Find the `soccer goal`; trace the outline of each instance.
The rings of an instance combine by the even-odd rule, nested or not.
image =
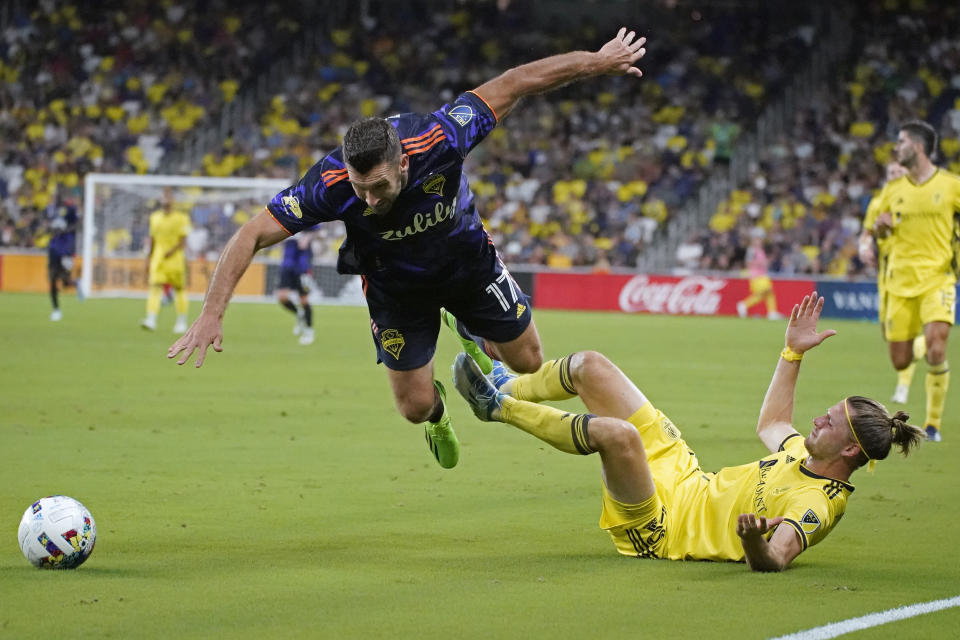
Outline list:
[[[149,249],[149,217],[168,198],[172,199],[174,208],[189,215],[192,229],[186,241],[187,269],[187,287],[192,299],[202,298],[219,255],[228,240],[243,223],[257,215],[275,194],[291,184],[286,180],[259,178],[221,178],[178,175],[140,175],[91,173],[85,177],[81,283],[86,293],[94,297],[143,297],[148,290],[147,253]],[[318,286],[310,294],[316,304],[364,304],[359,283],[336,273],[334,266],[335,253],[344,233],[341,224],[324,224],[316,240],[314,277]],[[282,243],[260,253],[238,284],[234,300],[269,301],[278,285]]]

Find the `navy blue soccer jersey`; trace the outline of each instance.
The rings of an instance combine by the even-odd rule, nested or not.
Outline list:
[[[291,235],[324,221],[341,220],[346,224],[347,238],[340,250],[338,272],[350,274],[362,274],[373,280],[420,288],[451,281],[463,269],[468,269],[471,257],[490,251],[489,240],[474,206],[474,197],[463,171],[464,157],[498,124],[495,114],[478,95],[469,91],[431,114],[401,114],[386,119],[397,129],[403,150],[409,159],[408,180],[388,214],[376,215],[353,191],[339,147],[308,170],[300,181],[276,195],[267,206],[270,213]]]
[[[76,237],[76,226],[78,222],[78,218],[75,207],[67,205],[62,205],[57,207],[56,211],[51,223],[53,234],[48,247],[48,252],[61,256],[70,256],[75,253]]]
[[[301,274],[308,272],[312,269],[312,251],[309,244],[302,248],[298,240],[291,238],[284,243],[284,252],[281,264],[281,269],[289,269]]]

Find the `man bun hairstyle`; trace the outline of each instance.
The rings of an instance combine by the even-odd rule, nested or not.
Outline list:
[[[925,432],[919,427],[908,424],[909,414],[903,411],[897,411],[892,417],[884,406],[874,400],[861,396],[850,396],[847,400],[849,408],[850,420],[856,439],[860,443],[861,451],[857,461],[859,467],[871,460],[881,460],[887,457],[893,445],[897,445],[901,453],[905,456],[926,437]]]
[[[358,173],[364,174],[383,162],[400,157],[401,147],[396,129],[383,118],[369,117],[357,121],[351,124],[344,137],[343,146],[343,154],[345,162]]]
[[[905,123],[900,127],[900,130],[906,132],[911,139],[922,142],[925,154],[931,159],[934,157],[937,146],[937,135],[935,130],[931,125],[926,122],[918,120],[913,120]]]

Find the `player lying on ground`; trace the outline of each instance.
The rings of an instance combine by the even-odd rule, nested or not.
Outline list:
[[[895,443],[905,455],[926,436],[920,428],[905,423],[909,416],[902,411],[891,417],[881,404],[861,396],[848,396],[814,419],[811,433],[804,439],[792,425],[795,388],[802,355],[836,332],[816,330],[823,302],[815,293],[795,305],[789,321],[782,353],[760,411],[756,433],[772,454],[753,462],[712,472],[702,471],[697,458],[676,428],[613,363],[597,352],[583,352],[545,363],[537,373],[515,376],[498,365],[487,379],[469,356],[461,352],[454,366],[454,384],[481,420],[510,423],[567,453],[585,455],[599,451],[602,465],[602,512],[599,526],[609,532],[620,554],[640,557],[747,562],[756,571],[781,571],[801,552],[824,539],[844,513],[847,499],[854,489],[848,482],[855,469],[886,457]],[[535,403],[570,398],[578,394],[591,414],[572,414]]]
[[[208,347],[222,351],[222,319],[235,286],[258,250],[321,222],[343,220],[347,237],[339,252],[338,272],[362,275],[378,362],[385,364],[396,405],[407,421],[424,424],[428,446],[440,465],[446,469],[458,464],[459,445],[445,407],[443,386],[433,377],[433,357],[440,328],[440,306],[450,309],[462,322],[460,333],[485,341],[485,350],[518,371],[533,372],[542,364],[542,348],[531,314],[529,301],[507,272],[482,224],[462,165],[466,157],[525,96],[544,92],[577,80],[605,74],[642,76],[635,64],[644,54],[645,39],[623,29],[596,52],[574,51],[515,67],[429,114],[403,114],[386,119],[369,118],[353,123],[345,134],[343,145],[314,165],[299,182],[277,195],[260,214],[240,228],[223,251],[208,289],[201,314],[184,336],[172,345],[167,355],[183,365],[198,348],[196,366],[202,366]]]

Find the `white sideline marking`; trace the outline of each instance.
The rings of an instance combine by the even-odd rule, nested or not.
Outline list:
[[[825,640],[856,631],[878,626],[888,623],[930,613],[941,610],[960,606],[960,595],[950,598],[904,606],[877,613],[870,614],[778,637],[771,640]]]

